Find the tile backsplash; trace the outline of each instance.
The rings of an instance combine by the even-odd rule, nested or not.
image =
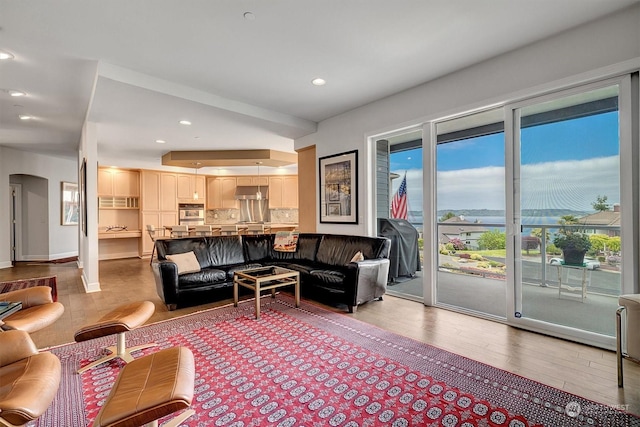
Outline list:
[[[270,209],[271,223],[298,223],[298,209]]]

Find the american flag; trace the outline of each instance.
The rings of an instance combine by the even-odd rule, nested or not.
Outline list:
[[[404,219],[407,220],[407,203],[406,180],[406,173],[399,187],[392,200],[391,207],[391,217],[394,218]]]

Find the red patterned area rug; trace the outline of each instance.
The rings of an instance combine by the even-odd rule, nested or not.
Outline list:
[[[254,301],[245,301],[237,308],[226,306],[142,327],[128,333],[127,345],[135,345],[154,342],[159,346],[141,351],[140,355],[179,345],[191,347],[196,359],[196,380],[193,404],[196,414],[184,422],[182,426],[345,426],[495,426],[514,427],[537,426],[639,426],[640,418],[533,381],[398,335],[305,302],[297,309],[289,295],[279,294],[276,299],[262,298],[262,319],[254,320]],[[79,375],[75,370],[102,355],[101,347],[115,344],[115,336],[57,347],[50,350],[61,358],[63,369],[60,391],[51,407],[37,422],[37,426],[79,426],[90,425],[108,395],[122,362],[112,361]]]
[[[51,287],[53,300],[57,302],[57,295],[56,276],[52,276],[50,277],[44,277],[27,279],[10,281],[4,282],[0,282],[0,293],[4,293],[7,292],[31,287],[40,286],[47,286]]]

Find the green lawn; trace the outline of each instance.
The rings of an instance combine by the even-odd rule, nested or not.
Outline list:
[[[497,249],[495,250],[472,250],[456,251],[459,253],[478,254],[484,257],[499,257],[506,258],[506,249]],[[539,249],[535,250],[530,250],[528,254],[530,256],[540,256],[540,250]],[[523,250],[522,253],[523,255],[527,255],[527,251]]]

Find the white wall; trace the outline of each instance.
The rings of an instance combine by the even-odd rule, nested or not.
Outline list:
[[[64,258],[78,255],[77,226],[62,226],[60,218],[61,200],[61,181],[77,182],[77,165],[74,159],[50,156],[17,150],[4,147],[0,147],[0,200],[4,201],[0,205],[0,268],[11,267],[10,240],[10,205],[9,176],[19,174],[36,176],[47,180],[48,200],[46,210],[46,219],[42,219],[42,212],[38,213],[35,220],[42,222],[48,222],[47,230],[43,232],[41,237],[47,241],[48,249],[42,249],[48,253],[34,254],[48,260]],[[28,221],[35,217],[28,217]]]
[[[620,12],[553,37],[448,75],[441,78],[326,120],[320,123],[317,132],[296,140],[295,145],[296,151],[315,144],[317,158],[358,148],[359,152],[359,169],[358,173],[359,189],[358,199],[360,210],[359,225],[318,224],[317,232],[324,233],[368,234],[368,230],[375,230],[371,210],[367,204],[371,200],[370,167],[365,156],[368,152],[365,137],[411,124],[418,124],[430,119],[515,98],[538,86],[630,60],[640,60],[640,4]]]

